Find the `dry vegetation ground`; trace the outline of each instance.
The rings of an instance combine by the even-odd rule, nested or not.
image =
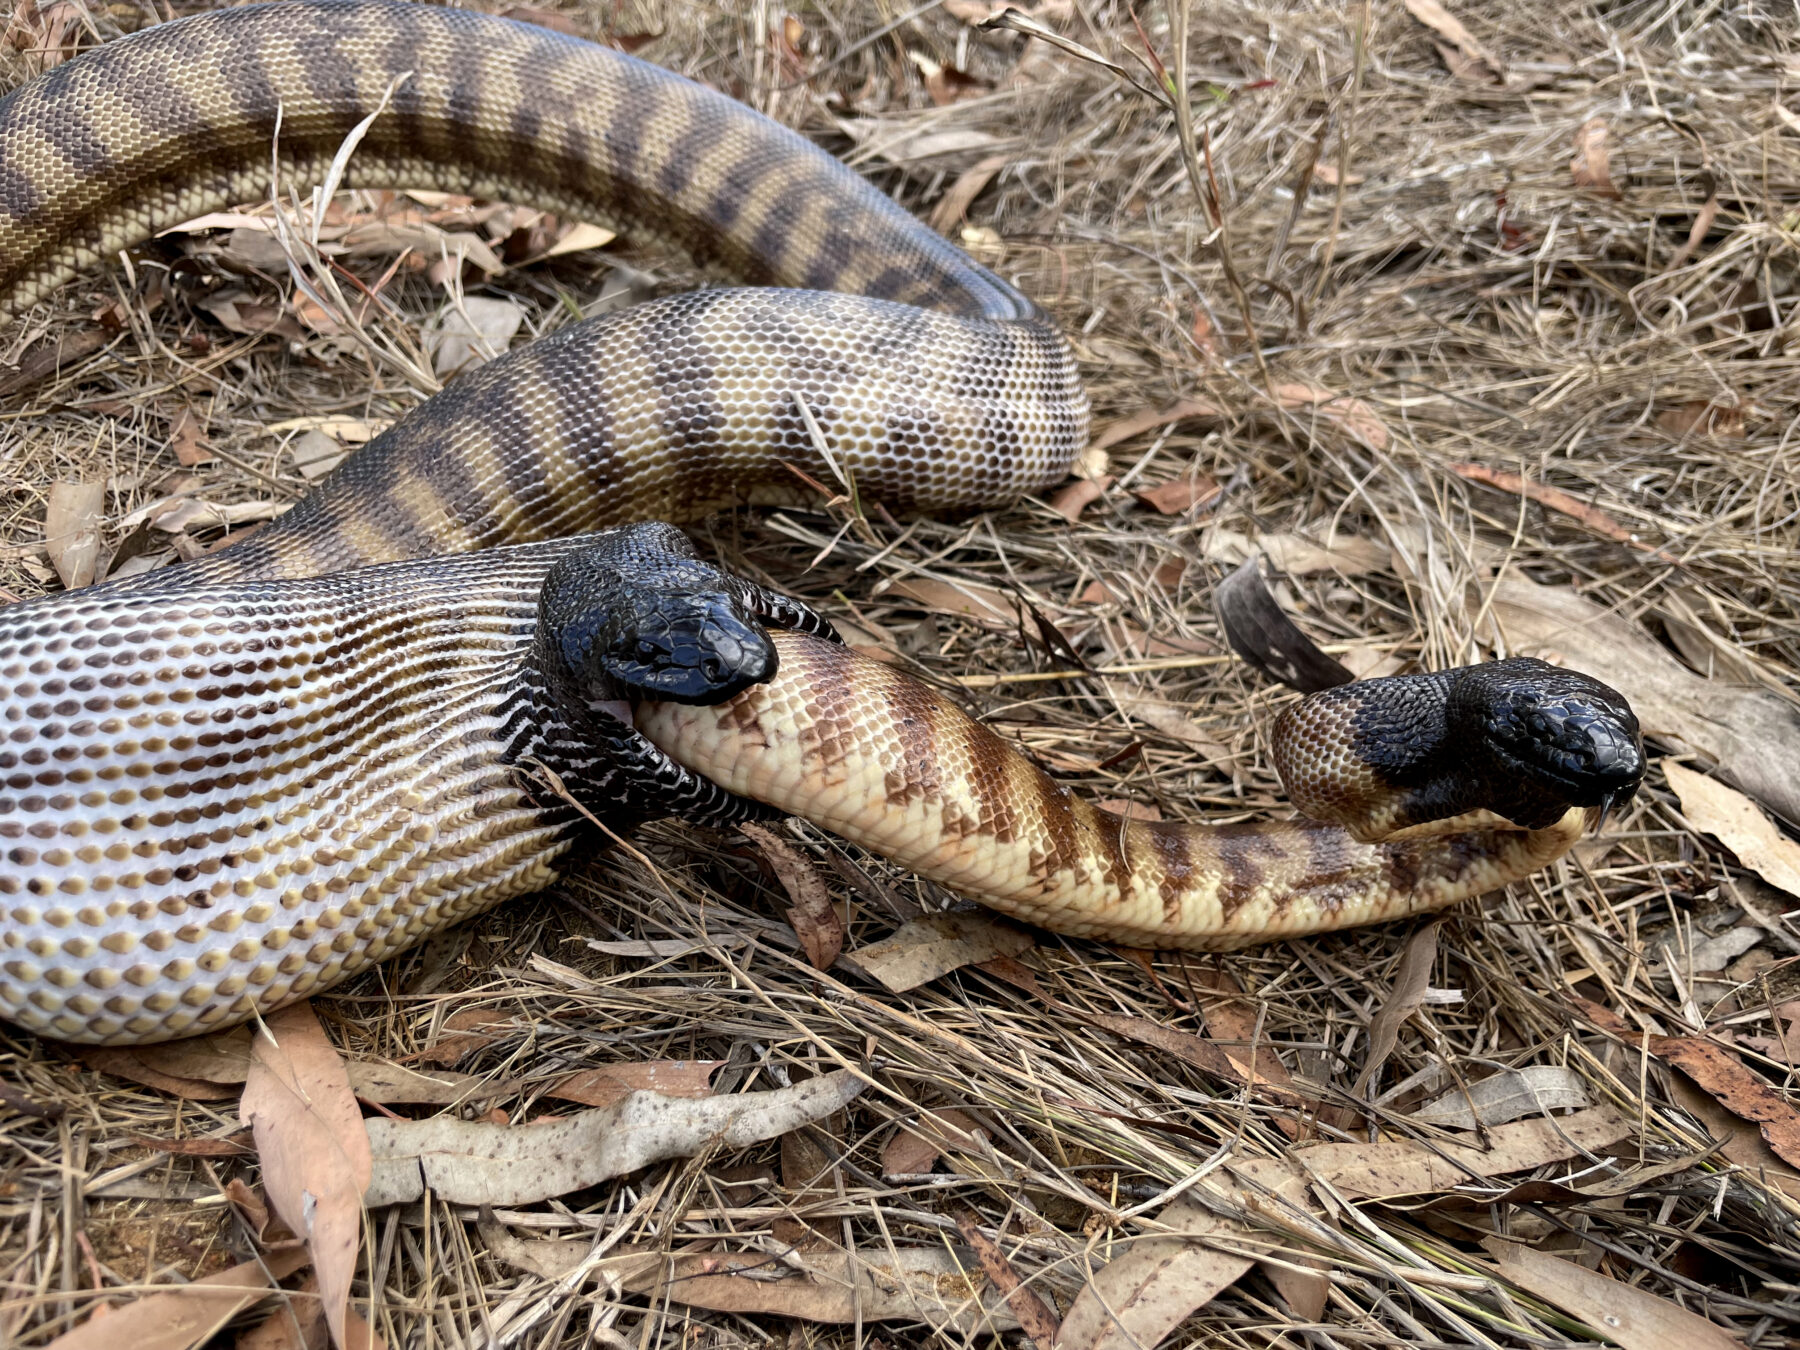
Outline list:
[[[1566,651],[1595,636],[1620,682],[1680,652],[1718,702],[1759,699],[1769,737],[1710,758],[1772,810],[1792,807],[1800,584],[1795,264],[1800,261],[1800,58],[1794,5],[1773,0],[1468,0],[1461,46],[1396,3],[1243,0],[1193,7],[1187,79],[1223,224],[1208,221],[1169,114],[1149,95],[1072,53],[971,27],[986,5],[594,3],[558,7],[557,20],[713,83],[822,138],[1040,300],[1077,342],[1115,481],[1072,522],[1040,502],[969,521],[845,526],[830,510],[718,519],[699,531],[727,559],[842,615],[1086,793],[1183,819],[1281,810],[1259,730],[1290,694],[1224,657],[1211,593],[1250,541],[1264,540],[1277,595],[1308,632],[1359,670],[1439,666],[1530,643],[1528,578],[1603,615],[1535,645]],[[1216,1247],[1177,1283],[1198,1290],[1226,1249],[1269,1258],[1173,1333],[1210,1346],[1701,1344],[1674,1304],[1757,1346],[1792,1343],[1800,1326],[1800,1178],[1792,1064],[1800,1050],[1795,901],[1696,830],[1658,768],[1625,818],[1553,871],[1420,931],[1398,925],[1213,958],[1137,955],[1054,937],[903,993],[798,955],[774,876],[739,837],[661,826],[554,894],[499,910],[317,1002],[347,1056],[404,1060],[491,1013],[456,1068],[490,1084],[462,1110],[524,1120],[562,1109],[543,1092],[575,1071],[636,1061],[720,1060],[714,1091],[765,1088],[848,1064],[873,1083],[841,1116],[775,1144],[709,1153],[495,1217],[440,1202],[372,1213],[360,1299],[389,1345],[689,1345],[925,1342],[919,1321],[826,1322],[698,1307],[676,1289],[564,1288],[501,1257],[506,1240],[608,1234],[653,1249],[820,1253],[928,1248],[968,1263],[967,1290],[993,1280],[981,1234],[1058,1316],[1099,1268],[1154,1237],[1169,1190],[1203,1170]],[[102,562],[149,504],[185,494],[253,521],[304,490],[294,419],[327,417],[341,434],[403,414],[430,392],[422,338],[450,303],[417,252],[389,278],[366,340],[412,361],[373,361],[243,236],[185,235],[85,279],[7,328],[0,357],[104,340],[0,405],[0,584],[20,596],[55,584],[40,547],[52,483],[100,484]],[[40,1346],[89,1316],[99,1291],[192,1279],[249,1252],[222,1185],[259,1177],[254,1158],[165,1155],[142,1140],[233,1138],[237,1107],[142,1088],[21,1033],[3,1040],[4,1083],[33,1113],[0,1116],[0,1341]],[[517,302],[523,341],[600,301],[689,284],[678,263],[619,247],[459,280],[466,297]],[[857,949],[951,897],[798,826]],[[1553,1141],[1569,1115],[1485,1108],[1483,1130],[1420,1106],[1484,1080],[1536,1083],[1605,1124],[1532,1171],[1479,1166],[1520,1129]],[[1156,83],[1134,53],[1171,51],[1165,8],[1044,0],[1040,22]],[[1466,1160],[1405,1191],[1318,1166],[1318,1147],[1379,1140]],[[148,23],[160,3],[39,2],[14,31],[84,44]],[[1259,1196],[1251,1161],[1313,1154],[1311,1204]],[[1013,601],[1023,595],[1104,675],[1066,678]],[[1569,1260],[1535,1277],[1480,1244],[1499,1234]],[[1548,503],[1456,472],[1468,463],[1566,493]],[[1569,1270],[1609,1277],[1666,1300],[1633,1311],[1627,1291],[1597,1296]],[[438,202],[441,226],[507,248],[472,212]],[[1771,1143],[1670,1065],[1684,1058],[1719,1096],[1763,1119]],[[930,1109],[949,1122],[910,1158],[896,1141]],[[394,263],[392,247],[345,263],[372,286]],[[218,519],[190,512],[182,549],[215,543]],[[1169,515],[1132,491],[1186,481]],[[45,58],[9,48],[8,84]]]

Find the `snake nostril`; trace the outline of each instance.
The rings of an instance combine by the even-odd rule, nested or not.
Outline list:
[[[717,657],[706,657],[701,664],[701,670],[706,679],[711,683],[721,683],[725,672],[722,663]]]

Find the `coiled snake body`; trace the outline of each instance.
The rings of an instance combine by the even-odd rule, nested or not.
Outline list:
[[[350,131],[369,119],[344,181],[496,196],[662,237],[753,289],[707,289],[582,323],[481,368],[372,443],[295,509],[242,544],[174,570],[0,609],[0,1016],[63,1039],[125,1043],[196,1034],[306,995],[504,898],[545,887],[584,826],[551,781],[614,826],[668,810],[720,820],[755,811],[747,796],[803,814],[1045,926],[1150,945],[1221,947],[1439,906],[1523,875],[1568,848],[1588,807],[1628,794],[1641,767],[1628,708],[1605,688],[1517,668],[1468,715],[1503,732],[1491,775],[1440,754],[1464,687],[1433,676],[1378,694],[1360,685],[1303,706],[1277,741],[1308,808],[1341,823],[1283,822],[1226,830],[1130,825],[1094,812],[923,688],[838,646],[810,611],[707,568],[658,528],[579,533],[802,495],[788,463],[825,476],[814,427],[865,495],[918,511],[995,505],[1060,478],[1085,435],[1087,408],[1068,347],[1026,299],[920,225],[819,149],[730,100],[615,52],[483,15],[398,4],[311,0],[169,22],[76,58],[0,102],[0,304],[16,313],[92,263],[185,218],[268,193],[272,155],[286,184],[318,181]],[[1359,844],[1343,825],[1377,835],[1489,804],[1518,824]]]

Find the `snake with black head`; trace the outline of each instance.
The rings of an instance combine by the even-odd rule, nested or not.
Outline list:
[[[790,463],[824,478],[814,427],[865,495],[914,512],[994,506],[1059,479],[1084,440],[1088,409],[1068,346],[1028,299],[930,232],[817,147],[729,99],[617,52],[493,17],[408,4],[308,0],[171,21],[80,55],[0,102],[0,307],[17,314],[85,268],[178,222],[271,190],[321,181],[348,135],[367,122],[343,180],[348,186],[429,188],[512,200],[664,239],[743,287],[701,290],[577,324],[463,378],[370,444],[290,512],[245,542],[182,567],[0,609],[0,1016],[58,1038],[127,1044],[197,1034],[307,995],[507,897],[546,887],[586,826],[551,781],[616,830],[664,811],[717,821],[781,809],[802,814],[1000,908],[1057,930],[1161,947],[1224,948],[1434,908],[1527,874],[1570,847],[1589,809],[1629,795],[1643,766],[1631,711],[1606,687],[1530,662],[1345,687],[1302,704],[1277,727],[1276,759],[1308,820],[1213,828],[1125,822],[1096,812],[916,681],[850,654],[810,610],[698,562],[665,520],[804,497]]]

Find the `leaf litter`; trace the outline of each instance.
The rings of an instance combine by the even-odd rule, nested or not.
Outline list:
[[[1074,495],[968,521],[845,521],[841,504],[727,518],[698,532],[727,561],[824,605],[1088,795],[1176,820],[1282,811],[1259,738],[1288,696],[1230,659],[1211,597],[1224,574],[1258,556],[1276,612],[1359,673],[1529,652],[1591,670],[1626,690],[1671,769],[1565,864],[1445,921],[1418,1005],[1398,998],[1404,925],[1217,957],[1132,954],[980,923],[890,987],[852,963],[953,898],[803,826],[784,833],[843,920],[845,957],[821,971],[741,837],[660,825],[548,895],[470,921],[445,958],[414,951],[315,1003],[365,1129],[447,1122],[524,1139],[611,1108],[556,1097],[654,1089],[679,1108],[776,1094],[852,1067],[869,1086],[800,1133],[673,1158],[546,1199],[481,1207],[432,1196],[363,1212],[350,1299],[385,1343],[672,1344],[753,1334],[833,1344],[1022,1333],[976,1249],[990,1244],[1070,1341],[1115,1281],[1145,1317],[1135,1333],[1234,1343],[1541,1345],[1608,1336],[1628,1283],[1655,1327],[1772,1345],[1795,1334],[1800,1176],[1759,1133],[1788,1119],[1798,930],[1743,834],[1701,833],[1683,766],[1748,798],[1776,855],[1800,816],[1795,470],[1786,425],[1800,140],[1791,133],[1791,41],[1750,7],[1228,4],[1188,16],[1193,165],[1155,95],[1174,69],[1165,7],[945,5],[894,26],[853,9],[684,8],[631,0],[520,13],[695,73],[815,135],[1038,299],[1076,343],[1099,429]],[[62,583],[44,543],[51,485],[81,484],[96,577],[206,548],[286,507],[321,465],[402,415],[443,379],[426,335],[489,309],[517,329],[463,332],[472,358],[693,276],[675,259],[536,212],[446,195],[356,192],[282,231],[258,202],[80,279],[0,341],[1,590],[19,597]],[[0,1334],[25,1347],[83,1332],[153,1345],[127,1317],[257,1254],[243,1200],[272,1164],[243,1152],[233,1104],[248,1068],[147,1050],[74,1054],[8,1033]],[[144,16],[39,3],[0,51],[9,82]],[[205,436],[181,465],[171,432],[185,409]],[[1559,1278],[1489,1252],[1498,1240],[1535,1250]],[[1073,663],[1040,644],[1034,612],[1071,644]],[[1175,513],[1143,510],[1134,494],[1170,484]],[[325,1305],[282,1273],[294,1311]],[[777,1173],[805,1137],[806,1176]]]

